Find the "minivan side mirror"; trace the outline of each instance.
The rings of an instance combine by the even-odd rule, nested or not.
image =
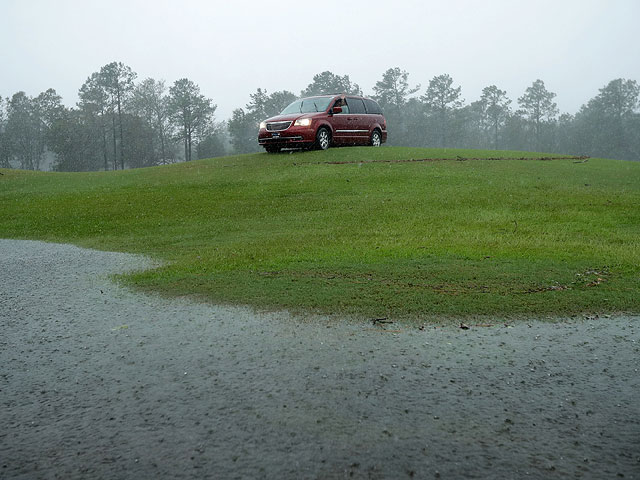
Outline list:
[[[337,114],[342,113],[342,108],[339,106],[335,106],[337,107],[333,107],[332,112],[333,114]]]

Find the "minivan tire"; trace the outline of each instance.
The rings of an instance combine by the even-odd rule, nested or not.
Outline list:
[[[381,134],[376,128],[371,135],[370,141],[370,145],[376,147],[380,147],[382,141]]]
[[[321,127],[316,134],[316,147],[321,150],[326,150],[329,148],[331,141],[331,135],[329,131],[326,127]]]

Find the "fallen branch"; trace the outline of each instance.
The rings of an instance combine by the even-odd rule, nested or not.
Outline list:
[[[386,317],[381,317],[383,318],[376,318],[371,320],[373,325],[380,324],[387,324],[394,323]]]

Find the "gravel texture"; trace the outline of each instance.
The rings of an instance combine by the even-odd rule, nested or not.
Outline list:
[[[144,257],[39,242],[0,240],[0,478],[114,478],[495,478],[640,478],[640,328],[639,317],[620,317],[556,323],[533,322],[462,329],[452,326],[423,328],[322,318],[300,319],[284,313],[257,313],[245,308],[203,305],[184,299],[164,299],[132,292],[110,282],[109,274],[154,266]]]

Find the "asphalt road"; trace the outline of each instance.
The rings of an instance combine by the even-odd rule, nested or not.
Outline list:
[[[153,266],[146,258],[36,242],[0,240],[0,479],[95,478],[107,479],[138,478],[494,478],[640,478],[640,318],[624,316],[552,323],[533,321],[508,326],[496,320],[491,327],[411,326],[317,317],[302,319],[283,313],[257,313],[245,308],[202,305],[185,299],[164,299],[128,291],[109,281],[109,274]]]

